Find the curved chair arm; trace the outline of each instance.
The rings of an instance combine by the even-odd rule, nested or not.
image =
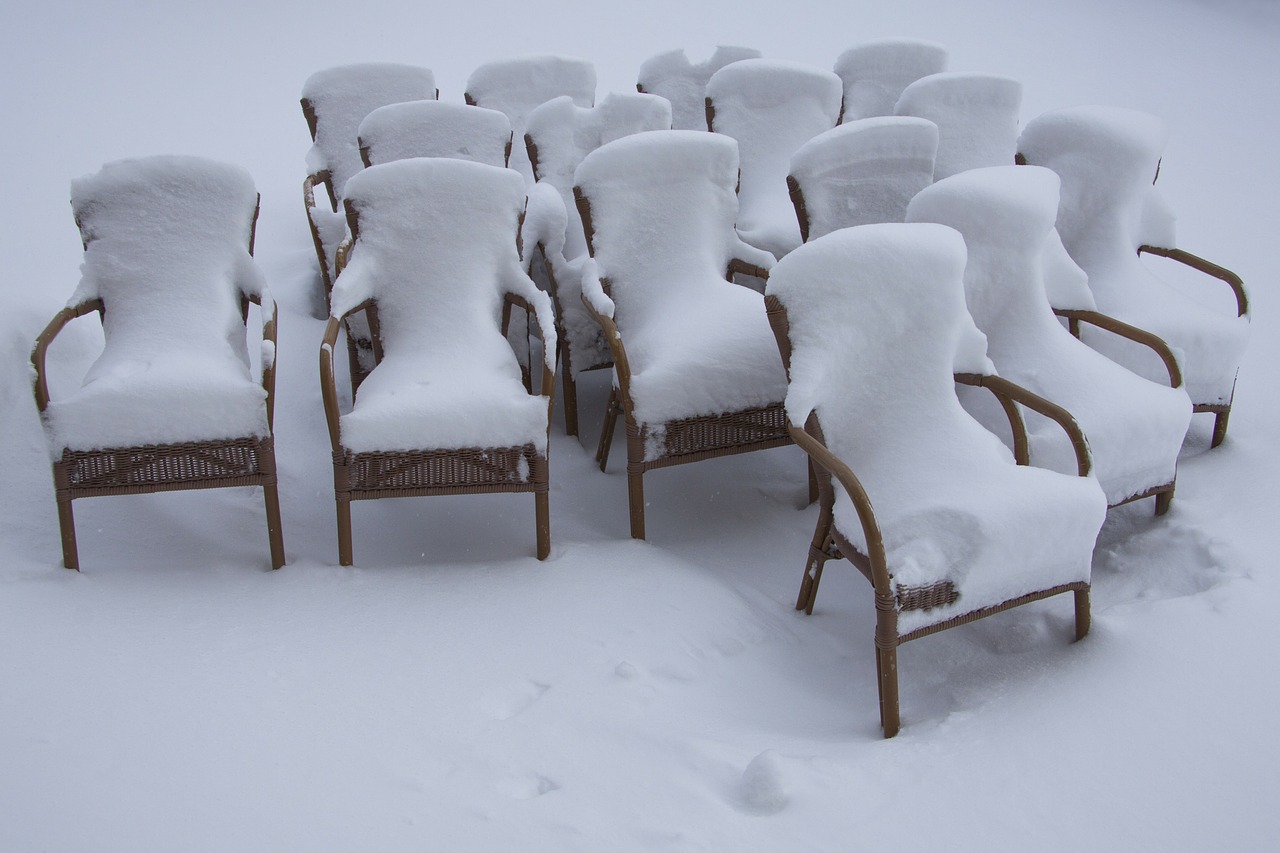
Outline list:
[[[751,263],[743,259],[735,257],[730,260],[728,264],[726,278],[732,282],[733,276],[739,274],[751,276],[768,281],[769,275],[769,270],[762,266]]]
[[[1164,363],[1169,376],[1170,388],[1182,388],[1183,382],[1181,370],[1176,357],[1166,342],[1155,334],[1097,311],[1054,309],[1055,315],[1065,318],[1069,321],[1071,334],[1079,338],[1079,322],[1085,322],[1150,348],[1159,356]]]
[[[306,176],[303,183],[304,204],[308,212],[316,206],[314,189],[317,184],[324,184],[333,212],[338,212],[339,206],[332,184],[331,173],[327,170],[322,170]]]
[[[627,355],[621,334],[612,316],[606,316],[598,310],[588,297],[584,287],[581,298],[588,312],[602,328],[604,336],[610,347],[614,362],[614,368],[618,383],[619,392],[624,411],[629,413],[632,409],[629,387],[631,372]],[[607,284],[601,281],[602,288]]]
[[[266,406],[269,429],[274,430],[274,401],[276,378],[277,332],[277,313],[275,300],[269,295],[245,295],[248,301],[259,305],[262,313],[262,339],[264,343],[270,342],[271,356],[269,360],[264,355],[262,367],[261,384],[267,394]]]
[[[827,448],[823,442],[805,430],[788,423],[788,430],[794,443],[805,451],[813,462],[828,472],[838,480],[853,503],[863,530],[864,537],[867,544],[872,579],[877,595],[892,597],[893,593],[885,555],[883,536],[879,528],[871,502],[862,485],[850,468]]]
[[[93,299],[75,306],[68,306],[59,311],[37,338],[31,354],[31,362],[35,371],[35,377],[33,389],[38,412],[44,413],[50,400],[47,382],[46,369],[46,351],[57,335],[71,320],[95,311],[100,313],[105,309],[101,299]]]
[[[1020,404],[1056,422],[1061,426],[1071,442],[1077,458],[1078,476],[1088,477],[1092,470],[1092,459],[1086,438],[1073,417],[1067,410],[998,375],[956,374],[956,382],[987,388],[998,398],[1008,413],[1014,402]],[[1019,442],[1015,434],[1015,457],[1019,464],[1028,464],[1025,430],[1024,426],[1020,452],[1018,448]]]
[[[343,320],[351,314],[363,310],[369,311],[371,318],[376,311],[374,300],[365,300],[340,316],[331,315],[328,319],[320,347],[319,362],[322,399],[333,452],[336,454],[341,453],[339,422],[340,415],[333,360],[333,353]]]
[[[1224,282],[1232,289],[1237,303],[1238,316],[1246,316],[1250,313],[1247,294],[1240,276],[1228,269],[1180,249],[1169,249],[1146,245],[1138,247],[1138,255],[1145,253],[1171,259]]]
[[[537,317],[540,327],[546,319],[552,329],[556,328],[554,316],[548,317],[534,304],[530,302],[523,296],[512,291],[507,291],[504,295],[504,325],[510,307],[519,308]],[[555,372],[554,367],[548,365],[548,360],[544,355],[542,362],[542,376],[538,394],[547,398],[549,405],[553,402]],[[554,356],[550,361],[553,366],[555,362]],[[534,393],[530,387],[529,394]],[[506,329],[502,329],[505,337]]]

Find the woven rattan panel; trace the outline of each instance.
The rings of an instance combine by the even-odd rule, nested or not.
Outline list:
[[[646,467],[659,467],[705,458],[791,444],[784,406],[780,403],[773,406],[751,409],[729,414],[672,421],[665,424],[663,458],[646,463]]]
[[[260,484],[264,481],[259,450],[267,450],[268,440],[246,438],[229,441],[121,448],[93,451],[64,451],[62,459],[55,466],[55,479],[58,489],[76,496],[140,493],[163,490]]]
[[[546,459],[537,455],[532,444],[513,448],[434,451],[347,453],[343,457],[352,499],[422,494],[453,494],[498,491],[546,491]]]
[[[960,597],[952,581],[944,580],[933,584],[916,586],[896,585],[896,595],[898,608],[902,611],[922,610],[927,611],[935,608],[952,604]]]

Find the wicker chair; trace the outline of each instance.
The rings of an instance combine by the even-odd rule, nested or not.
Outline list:
[[[1091,552],[1105,513],[1105,498],[1091,476],[1088,447],[1069,413],[993,373],[983,353],[983,341],[965,312],[962,276],[965,264],[964,242],[952,229],[926,224],[880,224],[840,230],[802,246],[775,267],[768,288],[769,317],[791,377],[786,406],[792,436],[819,468],[820,509],[796,607],[811,613],[826,561],[847,558],[873,584],[877,619],[875,637],[882,731],[889,738],[900,729],[896,648],[903,643],[1028,602],[1067,592],[1074,593],[1077,640],[1088,632]],[[1000,398],[1016,431],[1021,429],[1020,404],[1054,419],[1066,430],[1076,451],[1079,477],[1015,465],[1000,442],[963,411],[954,393],[954,381],[985,387]],[[1015,461],[1026,464],[1024,435]]]
[[[877,116],[892,116],[898,99],[906,87],[917,79],[945,71],[948,61],[948,51],[943,47],[933,43],[909,39],[884,39],[855,46],[844,52],[836,61],[833,70],[841,78],[843,85],[842,124]]]
[[[939,138],[933,179],[940,180],[970,168],[1013,164],[1017,145],[1022,88],[1017,80],[992,74],[945,72],[923,77],[905,88],[895,108],[896,115],[928,119],[937,125]]]
[[[528,116],[525,143],[536,181],[554,189],[564,209],[565,226],[535,247],[545,264],[548,287],[555,304],[566,435],[578,435],[578,415],[576,377],[579,372],[612,367],[612,356],[598,324],[588,315],[581,300],[582,262],[588,254],[583,230],[573,195],[574,172],[585,156],[603,144],[633,133],[671,128],[671,106],[664,98],[646,94],[610,93],[596,107],[578,107],[565,95],[540,105]]]
[[[1183,378],[1196,412],[1215,414],[1211,445],[1217,447],[1225,438],[1234,396],[1236,374],[1247,343],[1249,324],[1249,300],[1241,278],[1229,270],[1176,247],[1172,216],[1155,187],[1167,132],[1156,117],[1120,108],[1080,107],[1049,112],[1028,123],[1018,142],[1019,162],[1047,166],[1060,176],[1062,184],[1057,226],[1070,257],[1086,272],[1098,310],[1159,336],[1181,353]],[[1161,280],[1139,257],[1144,254],[1168,258],[1229,286],[1234,315],[1208,308]],[[1059,310],[1085,342],[1139,374],[1161,381],[1161,363],[1117,341],[1097,316],[1086,311]]]
[[[793,155],[787,182],[804,242],[838,229],[857,225],[904,221],[907,205],[915,194],[931,184],[939,131],[933,123],[923,119],[890,116],[864,119],[841,125],[808,141]]]
[[[696,64],[692,63],[683,49],[675,49],[650,57],[640,66],[636,87],[639,92],[661,96],[670,102],[672,113],[672,129],[693,130],[706,130],[705,94],[707,82],[716,71],[732,62],[761,57],[761,51],[752,48],[729,46],[718,46],[709,58]]]
[[[1163,387],[1136,375],[1076,340],[1055,316],[1045,290],[1045,251],[1056,249],[1054,225],[1058,207],[1058,178],[1047,169],[1009,165],[970,170],[928,187],[913,199],[907,212],[908,222],[931,222],[954,227],[965,239],[969,257],[964,276],[967,308],[988,341],[988,353],[1000,374],[1070,410],[1089,440],[1096,475],[1111,507],[1154,496],[1157,515],[1166,512],[1174,495],[1178,455],[1191,417],[1191,402],[1182,386],[1180,369],[1171,349],[1158,337],[1112,322],[1128,338],[1151,348],[1167,367],[1168,383]],[[1073,450],[1052,425],[1038,420],[1030,431],[1030,458],[1039,466],[1066,472],[1075,466]],[[968,410],[995,431],[1002,414],[975,392],[960,397]],[[1077,267],[1077,286],[1087,296],[1086,276]]]
[[[349,181],[346,202],[353,241],[339,253],[341,271],[333,292],[333,307],[320,352],[321,388],[332,445],[340,563],[352,564],[351,500],[469,493],[532,492],[535,496],[538,559],[549,555],[547,434],[554,374],[555,331],[550,299],[523,274],[518,253],[519,221],[525,203],[524,184],[515,171],[449,158],[416,158],[372,166]],[[333,368],[333,352],[342,318],[355,310],[367,310],[378,360],[348,412],[340,412]],[[501,317],[514,306],[533,312],[550,347],[543,366],[542,386],[547,396],[529,394],[521,382],[519,364],[500,330]]]
[[[307,156],[309,174],[303,182],[304,203],[318,261],[327,308],[336,271],[336,251],[347,235],[345,214],[340,209],[346,181],[364,167],[357,135],[358,127],[369,111],[388,104],[439,97],[432,72],[427,68],[385,63],[366,63],[328,68],[312,74],[303,85],[301,104],[313,144]],[[354,315],[347,321],[347,340],[352,388],[356,388],[373,365],[369,326],[363,315]],[[329,210],[316,206],[315,188],[323,184],[329,201]]]
[[[509,163],[513,136],[509,119],[498,111],[433,100],[419,100],[386,105],[373,110],[360,122],[357,133],[360,154],[365,167],[414,157],[448,157],[504,167]]]
[[[596,459],[604,471],[618,414],[625,416],[631,536],[645,538],[643,474],[651,469],[790,444],[781,403],[786,381],[767,324],[761,295],[725,280],[737,271],[765,278],[773,257],[740,241],[735,234],[737,155],[735,142],[725,136],[694,131],[653,131],[618,139],[589,154],[577,170],[575,192],[591,255],[582,279],[583,303],[600,324],[613,351],[616,381],[608,402]]]
[[[272,434],[276,329],[275,306],[251,257],[259,199],[249,175],[236,167],[192,157],[155,157],[107,164],[100,172],[72,183],[72,206],[85,250],[80,287],[37,339],[32,355],[35,401],[50,440],[64,564],[69,569],[80,568],[71,502],[77,498],[236,486],[262,486],[273,569],[285,564]],[[58,333],[72,319],[97,311],[103,324],[105,347],[80,388],[58,400],[50,399],[45,354]],[[263,369],[260,383],[250,376],[244,330],[250,301],[262,306]]]
[[[739,144],[741,164],[740,205],[737,229],[743,240],[780,258],[802,243],[786,183],[791,157],[803,143],[838,124],[842,85],[834,73],[800,64],[762,59],[752,59],[733,63],[716,72],[707,84],[706,107],[708,129],[733,137]]]

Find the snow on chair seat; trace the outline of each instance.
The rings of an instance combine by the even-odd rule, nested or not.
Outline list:
[[[1191,415],[1191,402],[1181,385],[1172,353],[1162,345],[1159,354],[1174,366],[1163,386],[1141,378],[1086,346],[1067,331],[1053,313],[1044,285],[1045,252],[1056,250],[1054,223],[1057,214],[1059,179],[1048,169],[1008,165],[971,170],[946,179],[922,191],[910,204],[907,221],[946,224],[963,234],[969,254],[964,276],[968,311],[988,341],[988,353],[1000,374],[1069,410],[1090,442],[1095,472],[1111,506],[1155,495],[1157,513],[1165,512],[1173,495],[1178,455]],[[1075,470],[1072,445],[1054,424],[1038,419],[1028,425],[1031,461],[1061,471]],[[961,395],[968,409],[995,430],[1004,413],[970,403],[971,395]]]
[[[773,257],[742,242],[735,233],[737,145],[727,136],[694,131],[650,131],[615,140],[588,155],[577,170],[575,191],[592,255],[582,280],[583,298],[613,346],[615,379],[597,456],[604,470],[617,414],[625,415],[632,536],[644,539],[643,473],[652,468],[789,443],[780,406],[786,388],[783,368],[769,331],[761,295],[726,280],[735,268],[766,276]]]
[[[836,126],[840,111],[842,84],[833,73],[797,63],[760,59],[732,63],[714,74],[707,85],[708,128],[734,138],[739,144],[741,169],[737,230],[745,241],[780,258],[802,242],[786,180],[791,157],[800,146],[817,135]]]
[[[39,338],[32,356],[36,371],[36,400],[51,445],[63,535],[64,562],[69,569],[78,567],[71,501],[79,497],[233,485],[264,486],[274,568],[283,564],[271,429],[275,347],[275,310],[263,278],[251,256],[259,198],[250,175],[237,167],[195,157],[158,156],[106,164],[99,172],[72,182],[72,206],[85,249],[81,282],[68,303]],[[45,368],[47,347],[67,321],[95,311],[101,316],[105,341],[102,354],[88,370],[80,388],[59,399],[50,399]],[[245,333],[248,303],[260,303],[264,320],[261,381],[252,377]]]
[[[674,49],[651,57],[643,62],[639,70],[636,85],[639,92],[661,96],[671,102],[672,116],[672,129],[707,130],[706,103],[706,85],[712,75],[720,69],[733,62],[762,57],[761,51],[751,48],[732,46],[718,46],[708,59],[695,64],[690,61],[684,49]]]
[[[843,84],[843,123],[879,116],[893,116],[897,101],[906,87],[920,78],[945,71],[948,61],[948,51],[939,44],[912,39],[895,38],[873,41],[852,47],[838,57],[833,69]]]
[[[889,116],[864,119],[841,125],[811,139],[792,155],[788,183],[803,239],[807,241],[838,229],[857,225],[904,221],[907,205],[916,194],[932,182],[938,139],[937,126],[925,119]]]
[[[1247,342],[1249,327],[1248,299],[1240,278],[1228,270],[1176,248],[1172,215],[1155,187],[1167,134],[1159,118],[1137,111],[1106,107],[1079,107],[1049,112],[1028,123],[1018,142],[1019,156],[1027,163],[1048,167],[1060,176],[1062,184],[1057,225],[1070,256],[1086,273],[1099,310],[1160,336],[1179,354],[1185,385],[1197,412],[1214,412],[1213,447],[1224,439],[1234,394],[1235,376]],[[1138,256],[1143,253],[1167,256],[1229,285],[1234,301],[1231,314],[1209,308],[1159,279]],[[1137,373],[1159,381],[1161,364],[1157,361],[1092,328],[1083,329],[1083,340]]]
[[[340,563],[352,564],[350,501],[381,497],[502,491],[535,493],[539,560],[548,555],[547,476],[549,396],[530,394],[522,384],[519,364],[500,328],[506,302],[534,311],[548,345],[541,388],[549,395],[554,376],[555,327],[550,301],[523,272],[517,249],[519,221],[525,202],[524,183],[515,171],[456,159],[414,158],[370,167],[349,181],[346,201],[354,240],[333,291],[333,306],[321,351],[322,389],[334,456]],[[362,308],[369,312],[379,359],[348,412],[340,414],[332,367],[332,350],[343,315]]]
[[[1016,152],[1022,92],[1022,84],[1010,78],[991,74],[952,72],[943,72],[919,79],[903,90],[894,112],[900,116],[914,116],[930,120],[938,126],[939,136],[934,177],[937,181],[971,168],[1013,164]]]
[[[1087,633],[1091,554],[1107,504],[1089,468],[1088,450],[1067,414],[993,373],[982,336],[965,309],[963,279],[966,257],[963,239],[953,229],[931,224],[879,224],[843,229],[803,245],[776,266],[769,282],[770,317],[791,373],[786,405],[791,432],[820,468],[820,515],[796,608],[811,610],[825,561],[848,557],[874,584],[877,616],[876,644],[884,733],[891,737],[899,728],[895,648],[901,643],[1012,606],[1067,591],[1076,593],[1076,637]],[[1005,446],[962,409],[955,392],[955,379],[983,384],[998,394],[1051,415],[1075,436],[1080,477],[1016,465]]]
[[[366,166],[416,157],[450,157],[502,167],[507,165],[512,144],[511,121],[499,111],[434,100],[418,100],[385,105],[373,110],[360,122],[357,132],[360,154]]]

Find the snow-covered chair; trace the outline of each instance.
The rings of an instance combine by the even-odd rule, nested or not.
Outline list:
[[[804,242],[841,228],[857,225],[904,221],[907,206],[914,195],[932,182],[939,132],[934,124],[924,119],[888,116],[863,119],[840,125],[807,141],[792,157],[787,182]]]
[[[848,49],[837,58],[833,69],[843,82],[843,123],[876,116],[893,116],[897,101],[906,87],[920,78],[945,71],[948,63],[948,51],[939,44],[912,39],[893,38],[865,43]]]
[[[934,178],[940,180],[967,169],[1013,164],[1017,145],[1022,87],[1017,80],[993,74],[944,72],[922,78],[909,85],[902,93],[895,108],[896,115],[926,118],[938,126],[939,138]]]
[[[945,226],[912,223],[867,225],[837,231],[803,245],[776,265],[767,288],[770,317],[790,373],[786,407],[792,436],[820,470],[820,511],[796,608],[811,611],[826,560],[845,557],[873,583],[877,617],[875,636],[882,725],[887,738],[899,729],[897,647],[902,643],[1018,605],[1069,591],[1075,594],[1076,638],[1088,632],[1091,554],[1107,506],[1093,476],[1086,443],[1068,413],[995,374],[985,354],[985,341],[965,309],[963,275],[967,253],[960,235]],[[956,397],[954,381],[986,386],[1016,412],[1015,401],[1056,419],[1073,438],[1080,477],[1018,465],[1001,442],[965,412]]]
[[[449,157],[505,167],[509,160],[513,136],[509,119],[499,111],[434,100],[419,100],[386,105],[373,110],[360,122],[357,132],[360,154],[366,166],[415,157]]]
[[[781,404],[785,391],[784,370],[771,336],[761,294],[726,280],[737,271],[765,278],[773,257],[740,241],[733,228],[738,205],[734,189],[738,171],[737,147],[731,138],[707,132],[671,130],[637,134],[611,142],[588,155],[577,170],[575,191],[592,258],[584,264],[583,301],[604,330],[613,352],[616,373],[596,458],[604,470],[618,413],[625,415],[631,535],[645,538],[643,475],[648,470],[707,458],[790,444]]]
[[[1046,252],[1056,254],[1049,261],[1059,263],[1063,253],[1053,228],[1058,209],[1059,179],[1048,169],[1010,165],[969,170],[928,187],[911,201],[906,221],[937,223],[955,228],[964,237],[969,255],[964,276],[967,307],[978,328],[987,336],[989,356],[1001,375],[1070,410],[1089,442],[1097,477],[1111,506],[1155,496],[1157,515],[1166,511],[1173,496],[1178,455],[1192,413],[1173,352],[1154,336],[1120,328],[1130,339],[1150,345],[1167,365],[1166,383],[1163,387],[1134,374],[1074,338],[1054,315],[1045,287]],[[1030,459],[1039,466],[1067,472],[1075,467],[1074,451],[1056,426],[1040,418],[1028,424]],[[1085,274],[1075,267],[1080,303],[1089,300]],[[983,418],[983,409],[969,409],[993,430],[999,424]]]
[[[506,492],[534,492],[538,558],[549,554],[547,447],[555,336],[551,302],[522,271],[517,245],[526,189],[520,176],[511,170],[456,159],[416,158],[372,166],[349,180],[345,201],[354,241],[339,254],[340,273],[333,290],[332,308],[321,349],[321,388],[333,452],[340,563],[352,564],[350,501],[384,497]],[[357,310],[367,310],[378,360],[348,412],[340,413],[333,369],[333,351],[342,318]],[[535,313],[549,347],[543,368],[542,395],[530,394],[522,383],[520,367],[499,326],[510,303]]]
[[[319,266],[327,306],[336,270],[336,251],[348,234],[342,204],[346,181],[364,167],[358,140],[358,127],[368,113],[381,105],[439,97],[433,73],[427,68],[389,63],[365,63],[328,68],[314,73],[303,84],[301,103],[313,143],[307,155],[308,175],[303,182],[304,202]],[[373,366],[370,333],[365,317],[356,313],[346,323],[351,382],[354,390]],[[327,210],[315,204],[315,187],[324,184],[331,207]]]
[[[546,260],[549,288],[555,302],[566,434],[578,435],[576,376],[582,371],[612,367],[611,353],[599,325],[589,316],[581,300],[582,263],[588,255],[584,232],[573,195],[574,172],[587,154],[612,140],[643,131],[670,129],[672,112],[668,100],[655,95],[632,93],[609,93],[596,107],[579,107],[566,95],[538,106],[528,117],[525,142],[536,181],[555,190],[565,210],[555,210],[555,233],[546,234],[535,246]]]
[[[285,564],[272,434],[276,329],[275,306],[252,256],[259,198],[250,175],[237,167],[195,157],[159,156],[111,163],[72,184],[72,207],[84,246],[81,281],[75,293],[38,338],[32,356],[35,398],[50,443],[65,567],[79,569],[72,503],[76,498],[230,486],[263,487],[272,567]],[[80,388],[58,400],[51,400],[46,375],[46,352],[56,335],[72,319],[93,312],[100,314],[105,340],[103,352],[87,373]],[[259,303],[263,320],[261,381],[252,378],[245,331],[249,302]]]
[[[665,97],[672,105],[672,129],[695,130],[707,130],[707,124],[705,95],[707,82],[716,71],[733,62],[762,57],[761,51],[751,48],[732,46],[718,46],[709,58],[696,64],[690,61],[684,49],[675,49],[650,57],[640,67],[637,80],[637,91]]]
[[[839,78],[831,72],[796,63],[763,59],[752,59],[733,63],[716,72],[707,83],[707,116],[709,129],[732,137],[738,142],[741,162],[737,231],[746,242],[781,258],[802,242],[786,180],[792,155],[805,142],[836,125],[840,111],[842,85]]]
[[[569,96],[578,107],[591,107],[595,102],[596,74],[593,64],[585,60],[555,55],[540,55],[490,62],[476,68],[467,80],[464,95],[467,104],[497,110],[509,117],[516,140],[511,156],[510,167],[519,171],[532,184],[533,176],[525,148],[520,143],[525,134],[527,117],[536,107],[558,96]]]
[[[1062,180],[1057,226],[1071,258],[1088,274],[1090,288],[1099,310],[1160,336],[1179,354],[1184,382],[1196,411],[1216,414],[1211,446],[1217,446],[1225,437],[1234,394],[1236,373],[1246,345],[1249,326],[1249,300],[1239,275],[1176,247],[1172,215],[1155,186],[1167,132],[1155,116],[1120,108],[1080,107],[1049,112],[1028,123],[1018,142],[1019,161],[1051,168]],[[1235,316],[1204,306],[1161,280],[1139,257],[1143,253],[1169,258],[1227,284],[1234,298]],[[1060,311],[1087,343],[1140,374],[1160,381],[1160,362],[1098,330],[1093,318],[1079,312]],[[1080,322],[1092,324],[1081,330]]]

